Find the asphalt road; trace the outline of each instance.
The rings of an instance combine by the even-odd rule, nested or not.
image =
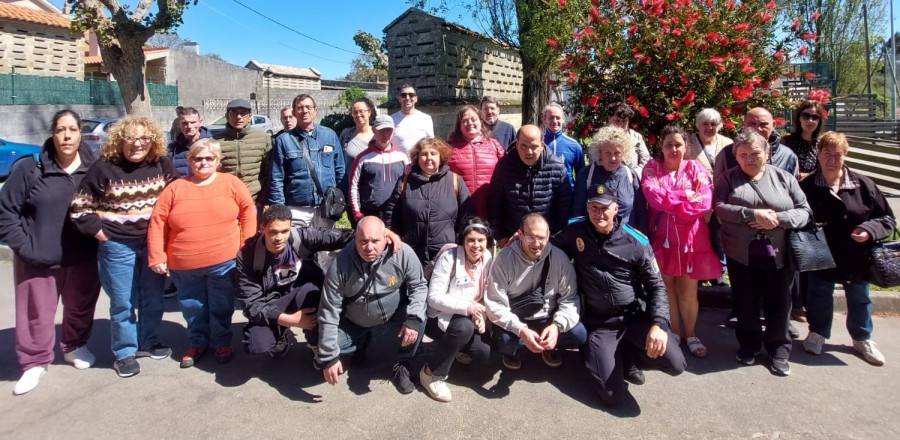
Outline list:
[[[726,313],[715,309],[702,309],[698,331],[711,353],[705,360],[689,358],[688,371],[677,378],[649,370],[645,386],[630,386],[631,396],[621,408],[612,411],[601,407],[590,389],[578,352],[567,352],[561,369],[551,370],[535,355],[525,356],[522,371],[501,371],[499,358],[484,366],[454,366],[449,380],[454,401],[445,405],[431,400],[421,389],[410,395],[399,395],[390,382],[390,344],[380,343],[369,357],[374,365],[350,368],[337,386],[328,386],[311,366],[311,353],[299,342],[284,359],[252,358],[239,350],[231,364],[217,365],[211,357],[203,358],[196,368],[180,369],[175,359],[141,361],[143,372],[132,378],[120,379],[111,368],[113,360],[109,347],[108,302],[102,293],[90,346],[98,359],[96,367],[81,372],[63,363],[60,353],[37,389],[23,396],[12,396],[11,390],[20,373],[14,351],[14,310],[11,263],[2,262],[0,274],[0,439],[29,439],[290,438],[579,438],[706,438],[809,439],[826,438],[881,439],[900,438],[899,422],[900,318],[875,318],[875,337],[888,360],[887,367],[871,367],[851,351],[841,315],[835,315],[835,335],[821,357],[804,354],[798,341],[791,357],[792,375],[788,378],[773,377],[763,365],[744,367],[733,361],[736,344],[732,330],[719,326]],[[175,301],[168,300],[161,335],[179,354],[187,348],[183,322]],[[237,348],[243,317],[236,311],[233,326]]]

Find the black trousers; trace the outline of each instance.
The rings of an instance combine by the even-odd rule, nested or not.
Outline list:
[[[791,339],[788,333],[788,322],[792,303],[791,286],[794,279],[794,271],[786,267],[778,269],[773,258],[751,258],[749,265],[744,265],[728,257],[728,269],[735,301],[735,315],[737,319],[736,335],[739,345],[739,355],[744,356],[755,355],[764,347],[770,357],[787,360],[791,351]],[[766,329],[763,333],[759,318],[759,305],[762,299]]]
[[[468,317],[457,315],[453,315],[445,331],[440,330],[437,318],[428,319],[426,327],[426,334],[435,341],[433,350],[428,359],[429,368],[435,376],[448,376],[451,367],[457,353],[461,352],[469,354],[475,362],[483,363],[489,359],[491,354],[490,335],[489,330],[482,334],[477,334],[473,321]]]
[[[643,317],[626,318],[622,317],[611,317],[606,319],[586,319],[585,324],[589,333],[584,348],[586,367],[590,375],[593,387],[604,405],[613,406],[619,403],[624,389],[624,366],[636,363],[643,367],[655,368],[674,376],[681,374],[686,367],[686,361],[679,346],[680,338],[669,330],[666,350],[663,355],[655,359],[650,359],[646,353],[646,338],[650,328],[653,324],[650,319]]]
[[[249,322],[243,327],[243,345],[246,352],[250,354],[267,354],[271,352],[278,341],[288,329],[274,322],[269,325],[256,324]],[[306,283],[294,289],[282,297],[275,303],[281,313],[294,313],[300,309],[311,308],[318,309],[321,293],[319,287],[311,283]],[[303,330],[307,342],[312,345],[318,345],[318,327],[311,330]]]

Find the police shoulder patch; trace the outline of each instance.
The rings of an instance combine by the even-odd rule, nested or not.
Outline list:
[[[585,244],[582,238],[580,237],[579,236],[576,240],[576,247],[579,252],[583,252],[585,247]]]

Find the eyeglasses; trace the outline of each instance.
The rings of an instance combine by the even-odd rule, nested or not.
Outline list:
[[[549,239],[549,237],[542,237],[534,236],[524,235],[523,234],[522,239],[525,243],[546,243]]]
[[[400,93],[399,96],[401,98],[411,98],[416,97],[416,93],[407,93],[403,92],[405,93]]]
[[[357,110],[352,112],[353,115],[359,115],[368,114],[370,113],[368,109],[364,109],[366,110]]]
[[[228,112],[232,114],[237,116],[244,117],[250,116],[251,113],[250,110],[239,108],[235,108],[231,109],[228,109]]]
[[[126,143],[132,144],[136,142],[140,143],[142,145],[147,145],[151,143],[153,139],[153,138],[149,136],[135,137],[130,136],[126,136],[123,138]]]
[[[819,115],[815,114],[807,113],[803,112],[805,113],[801,113],[801,117],[803,120],[807,120],[815,122],[817,122],[821,119]]]
[[[215,162],[218,158],[215,156],[196,156],[192,158],[192,161],[196,163],[202,163],[203,161],[210,162]]]

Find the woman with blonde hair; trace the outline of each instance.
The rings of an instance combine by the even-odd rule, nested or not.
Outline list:
[[[165,276],[151,271],[147,258],[147,227],[155,204],[163,189],[180,176],[167,153],[164,134],[155,121],[144,116],[128,116],[121,119],[110,128],[109,137],[101,149],[101,159],[95,162],[87,172],[72,200],[69,213],[77,230],[99,241],[98,262],[101,283],[110,300],[111,347],[116,359],[114,367],[119,377],[129,377],[141,372],[136,357],[167,358],[172,350],[158,341],[158,330],[163,314],[163,295]]]

